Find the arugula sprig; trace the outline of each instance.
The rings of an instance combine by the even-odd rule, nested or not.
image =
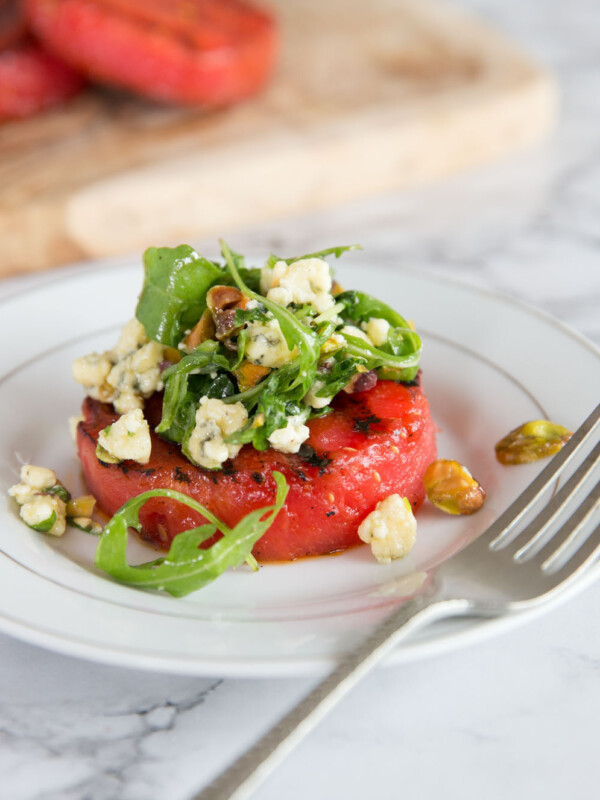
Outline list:
[[[332,398],[344,389],[359,370],[360,366],[367,370],[366,361],[361,358],[349,358],[346,353],[346,350],[340,350],[332,356],[331,361],[334,363],[326,369],[319,370],[317,374],[317,380],[321,386],[315,393],[318,398],[324,397]]]
[[[378,369],[380,377],[394,380],[405,381],[413,380],[418,371],[422,347],[420,337],[400,314],[383,302],[365,293],[358,291],[346,291],[336,296],[336,301],[344,304],[345,310],[341,313],[344,319],[354,324],[359,324],[371,318],[381,318],[387,321],[391,326],[386,343],[380,347],[376,347],[358,337],[343,334],[347,341],[346,354],[353,357],[363,359],[368,369]]]
[[[187,330],[193,327],[207,307],[206,294],[211,287],[217,284],[231,284],[231,279],[221,265],[205,258],[188,245],[181,245],[175,248],[163,247],[159,248],[153,247],[147,249],[143,256],[145,276],[144,284],[136,309],[136,317],[144,326],[149,337],[155,341],[176,348]],[[248,269],[243,266],[240,271],[246,284],[253,289],[259,290],[261,269]]]
[[[122,583],[139,587],[164,591],[176,597],[184,596],[212,582],[230,567],[239,566],[249,559],[255,565],[251,552],[253,546],[266,532],[283,506],[288,492],[287,482],[281,473],[274,471],[272,475],[276,483],[276,495],[274,504],[249,512],[232,530],[201,504],[189,497],[174,490],[158,489],[145,492],[127,501],[116,513],[105,527],[98,542],[95,558],[95,565]],[[201,514],[209,523],[176,535],[166,556],[138,565],[131,565],[127,562],[126,551],[129,527],[141,531],[139,513],[144,504],[153,497],[167,498],[184,504]],[[222,538],[208,548],[202,550],[200,546],[218,531],[222,533]]]
[[[335,246],[311,253],[289,258],[282,258],[274,254],[270,255],[266,263],[268,267],[272,268],[277,262],[282,261],[289,265],[301,260],[315,258],[324,259],[328,256],[333,256],[338,259],[346,252],[357,250],[362,250],[362,246],[358,244],[352,244],[354,245]]]
[[[136,310],[136,317],[144,326],[149,337],[164,345],[176,347],[183,336],[185,330],[194,326],[206,307],[206,294],[211,287],[220,280],[223,270],[216,264],[201,256],[190,245],[181,245],[175,248],[160,248],[152,247],[146,250],[143,257],[145,274],[145,280]]]

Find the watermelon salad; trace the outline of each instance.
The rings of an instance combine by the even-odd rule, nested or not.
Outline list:
[[[422,476],[437,457],[434,425],[421,384],[421,341],[412,324],[387,304],[363,292],[341,287],[334,278],[330,261],[355,247],[336,247],[293,258],[270,256],[262,267],[250,267],[223,242],[220,261],[206,259],[189,246],[148,249],[144,255],[145,278],[135,312],[111,350],[82,356],[73,363],[73,376],[86,392],[81,416],[72,423],[89,495],[73,500],[52,471],[25,465],[18,485],[11,490],[29,527],[60,535],[68,523],[100,535],[95,564],[121,582],[181,595],[205,585],[231,566],[330,554],[368,541],[375,558],[383,564],[407,554],[415,541],[415,512],[426,497]],[[124,554],[131,528],[166,554],[144,565],[129,565]],[[112,518],[103,529],[91,518],[94,504]]]

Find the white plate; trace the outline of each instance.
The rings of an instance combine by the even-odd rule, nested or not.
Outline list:
[[[104,266],[63,277],[0,303],[0,340],[4,343],[0,388],[0,629],[23,639],[68,654],[119,665],[188,674],[243,676],[288,675],[322,671],[362,638],[370,627],[420,579],[420,574],[449,555],[490,523],[540,470],[539,464],[506,469],[495,462],[493,444],[510,429],[529,419],[547,417],[575,429],[600,397],[599,352],[589,343],[548,316],[503,297],[413,271],[380,269],[351,257],[337,268],[341,284],[378,295],[416,321],[424,340],[424,382],[439,429],[439,455],[465,462],[488,490],[485,508],[474,517],[450,518],[426,507],[420,512],[418,542],[409,559],[383,567],[373,562],[369,548],[358,548],[339,556],[263,567],[256,576],[244,568],[227,573],[214,584],[181,600],[118,585],[93,568],[94,538],[73,529],[58,540],[31,531],[20,522],[6,490],[16,479],[20,461],[51,466],[70,488],[80,488],[79,469],[66,418],[78,412],[82,393],[70,378],[70,363],[75,356],[113,345],[119,327],[131,316],[142,279],[141,266]],[[432,626],[394,652],[391,663],[434,654],[517,623],[511,618],[498,622],[454,621]],[[144,546],[136,543],[132,548],[143,554]]]

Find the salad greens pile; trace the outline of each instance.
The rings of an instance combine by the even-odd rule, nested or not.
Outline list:
[[[335,304],[320,314],[310,304],[282,306],[260,293],[261,269],[246,268],[244,258],[221,242],[222,264],[207,260],[187,245],[171,248],[151,248],[144,254],[145,282],[136,310],[136,317],[143,324],[150,339],[169,347],[182,349],[184,338],[207,310],[207,292],[216,285],[237,287],[250,302],[235,311],[233,332],[226,339],[208,338],[162,372],[165,389],[161,422],[156,430],[162,437],[181,445],[184,454],[189,457],[187,445],[195,424],[195,414],[201,397],[216,398],[226,403],[242,402],[249,415],[245,426],[229,436],[226,441],[240,444],[250,443],[258,450],[269,448],[269,435],[285,426],[290,416],[301,421],[328,413],[329,405],[317,408],[303,400],[310,390],[319,398],[334,398],[358,373],[376,370],[378,377],[399,381],[412,381],[418,372],[421,347],[420,338],[403,317],[386,304],[360,291],[341,291],[334,296]],[[280,367],[268,370],[253,386],[240,386],[239,371],[245,361],[247,323],[268,323],[273,318],[277,322],[293,357]],[[360,325],[373,317],[385,320],[390,326],[386,342],[378,347],[360,335]],[[288,265],[309,258],[339,257],[356,246],[341,246],[286,260],[271,254],[267,262],[268,268],[283,260]],[[354,326],[358,331],[335,336],[344,326]]]

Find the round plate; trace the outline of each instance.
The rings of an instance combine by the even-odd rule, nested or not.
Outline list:
[[[402,598],[419,586],[426,570],[445,559],[482,530],[517,496],[543,465],[504,468],[495,461],[493,444],[511,429],[529,419],[547,417],[573,429],[588,415],[600,394],[599,352],[589,343],[545,314],[500,296],[418,272],[377,268],[353,257],[336,269],[342,286],[363,289],[382,298],[415,321],[424,341],[423,380],[439,430],[439,454],[466,464],[488,491],[486,506],[474,517],[449,517],[426,505],[418,515],[418,542],[409,558],[384,566],[375,563],[367,546],[340,555],[263,567],[256,575],[244,567],[227,573],[209,587],[180,600],[119,585],[92,567],[96,539],[71,528],[60,540],[34,532],[20,522],[14,502],[6,494],[23,462],[52,467],[71,491],[83,491],[78,463],[68,429],[67,418],[80,412],[81,390],[71,379],[70,362],[79,355],[113,346],[121,325],[131,317],[142,281],[142,267],[103,265],[55,280],[6,300],[1,306],[0,335],[5,343],[0,390],[0,630],[60,652],[124,666],[199,675],[259,676],[309,673],[329,668]],[[495,621],[457,620],[433,625],[393,652],[390,663],[429,655],[516,624],[518,617]],[[132,558],[151,559],[156,553],[138,542],[131,542]]]

